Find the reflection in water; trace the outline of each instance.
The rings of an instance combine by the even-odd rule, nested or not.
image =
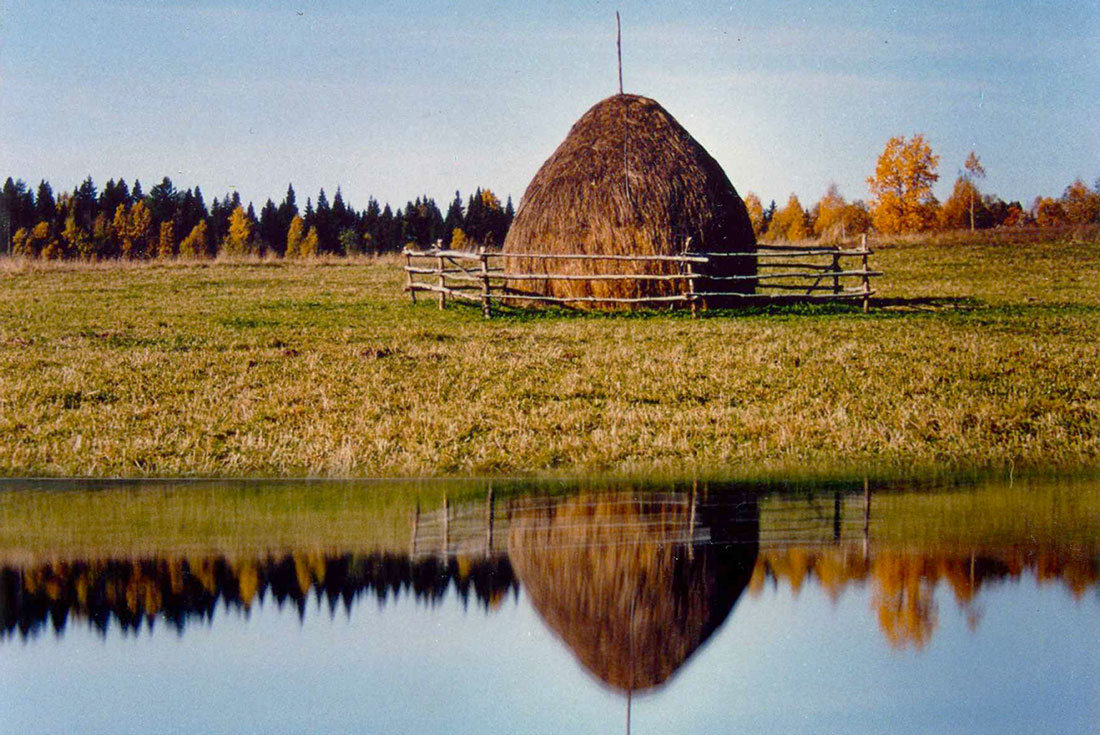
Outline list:
[[[293,603],[302,617],[311,591],[319,602],[326,599],[331,616],[341,604],[348,612],[360,598],[370,596],[381,602],[407,594],[428,605],[439,601],[452,584],[465,604],[472,594],[484,608],[496,608],[508,592],[517,590],[511,567],[505,557],[472,562],[430,558],[414,561],[394,555],[325,555],[311,553],[289,555],[279,559],[231,561],[223,557],[58,563],[24,569],[0,568],[0,637],[31,637],[49,627],[60,633],[72,617],[86,622],[105,635],[114,620],[124,632],[140,630],[144,624],[151,631],[158,619],[182,633],[189,622],[212,619],[218,603],[245,613],[269,593],[280,607]]]
[[[750,594],[759,595],[767,581],[786,583],[796,595],[808,579],[816,580],[834,601],[852,584],[870,584],[872,601],[882,633],[892,647],[902,649],[911,646],[919,649],[929,642],[937,624],[936,589],[942,582],[950,589],[957,605],[965,611],[972,630],[977,626],[981,615],[974,602],[982,587],[990,583],[1018,580],[1027,573],[1040,583],[1059,581],[1077,600],[1100,580],[1100,559],[1078,548],[1061,549],[1016,547],[958,552],[916,551],[884,549],[866,555],[857,547],[849,545],[832,548],[785,547],[766,550],[758,558],[750,585]]]
[[[600,495],[581,495],[558,501],[534,498],[519,503],[512,516],[508,547],[510,558],[534,608],[591,673],[605,683],[626,693],[660,685],[684,663],[724,621],[749,580],[757,553],[758,515],[755,496],[731,496],[718,503],[698,503],[695,497],[613,493]]]
[[[126,633],[161,623],[182,632],[191,620],[210,620],[218,605],[245,613],[267,596],[304,614],[311,594],[332,612],[370,596],[381,601],[406,594],[427,605],[436,604],[452,586],[465,605],[471,595],[488,610],[523,585],[536,611],[590,673],[612,688],[629,692],[660,686],[703,644],[728,616],[745,588],[757,596],[768,582],[787,585],[796,594],[811,579],[835,601],[851,585],[866,587],[882,635],[893,648],[924,647],[937,629],[937,588],[948,588],[973,628],[981,616],[975,601],[984,585],[1031,575],[1040,583],[1057,580],[1078,599],[1100,580],[1095,492],[996,493],[882,493],[873,504],[862,486],[824,494],[763,494],[746,488],[702,488],[683,492],[647,490],[580,492],[565,496],[530,495],[477,499],[425,512],[409,507],[410,525],[396,534],[412,541],[386,541],[379,551],[302,551],[187,554],[170,545],[157,552],[158,537],[140,538],[127,521],[111,531],[150,551],[129,559],[109,558],[109,545],[93,560],[43,554],[26,558],[18,544],[0,548],[0,638],[31,637],[51,628],[59,632],[76,619],[104,633],[115,623]],[[134,497],[78,496],[80,513],[101,502],[104,517]],[[6,499],[63,503],[66,496],[7,495]],[[243,511],[248,535],[257,536],[254,519],[271,517]],[[171,502],[174,513],[181,507],[179,497],[163,494],[143,502]],[[332,516],[311,518],[304,502],[303,519],[325,529]],[[201,548],[201,539],[182,539],[185,548]],[[225,513],[216,496],[210,517]],[[364,531],[364,541],[378,548],[379,540]],[[357,511],[342,498],[341,513]],[[59,505],[51,511],[61,519],[67,510]]]

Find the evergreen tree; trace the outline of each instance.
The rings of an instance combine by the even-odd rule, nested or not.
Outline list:
[[[182,201],[179,216],[179,226],[177,232],[192,232],[200,222],[206,222],[210,216],[205,204],[200,187],[196,186],[193,191],[188,191],[189,196],[185,195]],[[204,239],[201,255],[205,255],[208,244]],[[209,222],[202,231],[203,237],[208,235]]]
[[[77,224],[85,233],[90,232],[97,213],[97,189],[90,175],[73,192],[74,215]]]
[[[381,209],[379,203],[371,196],[368,200],[368,205],[361,218],[360,223],[360,230],[363,232],[364,240],[370,242],[370,252],[377,254],[381,252],[382,244],[380,230],[380,223]]]
[[[303,222],[307,231],[315,226],[316,222],[315,214],[311,200],[308,196],[306,206],[303,215]]]
[[[261,210],[258,229],[261,242],[261,249],[265,251],[269,250],[281,255],[283,249],[285,245],[285,238],[283,238],[279,220],[278,209],[270,197]]]
[[[443,238],[446,244],[450,246],[454,231],[461,228],[464,220],[465,211],[463,205],[460,192],[456,190],[454,199],[449,206],[446,214],[444,218],[443,232]]]
[[[144,195],[140,181],[141,180],[136,180],[130,193],[130,201],[134,204],[144,199]]]
[[[234,198],[228,195],[220,201],[215,197],[210,209],[209,225],[209,235],[213,243],[218,246],[225,241],[229,233],[229,227],[231,214],[239,206],[239,194],[235,199],[238,204],[234,204]]]
[[[320,253],[329,253],[336,252],[337,246],[336,240],[337,234],[334,226],[333,213],[323,187],[319,193],[315,211],[314,226],[317,231]]]
[[[161,223],[174,219],[175,217],[180,197],[169,177],[165,176],[160,183],[151,188],[148,198],[148,206],[155,223]]]
[[[0,199],[0,253],[11,253],[14,234],[21,229],[29,230],[34,225],[34,197],[22,180],[14,180],[10,176],[5,182]]]
[[[468,239],[475,241],[482,241],[487,231],[486,220],[480,187],[478,187],[473,195],[469,198],[466,209],[466,213],[462,228]]]
[[[379,252],[391,252],[399,250],[398,240],[400,235],[399,226],[395,216],[387,202],[379,216],[378,230],[379,234],[378,244]]]
[[[280,233],[286,233],[293,218],[299,215],[295,192],[292,185],[288,185],[287,193],[283,200],[278,207],[278,220]]]
[[[332,209],[332,214],[334,226],[339,233],[346,229],[354,228],[356,224],[353,210],[347,206],[343,198],[341,189],[338,187],[333,200]]]
[[[116,184],[113,180],[109,180],[100,195],[98,205],[98,210],[103,213],[109,218],[113,216],[119,205],[124,205],[128,207],[130,204],[130,195],[129,188],[124,179],[120,179]]]
[[[57,217],[57,209],[53,191],[49,183],[41,179],[35,199],[35,217],[36,223],[41,222],[52,224]]]

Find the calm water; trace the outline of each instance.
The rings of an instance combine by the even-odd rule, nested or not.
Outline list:
[[[0,488],[0,731],[13,733],[282,732],[598,732],[1091,733],[1100,728],[1100,497],[1095,479],[942,484],[858,483],[795,487],[680,482],[663,486],[368,483],[290,483],[81,485],[8,483]]]

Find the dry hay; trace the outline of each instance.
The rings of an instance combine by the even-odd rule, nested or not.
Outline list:
[[[716,160],[655,100],[622,93],[599,102],[583,116],[529,184],[506,238],[503,251],[565,254],[682,255],[689,240],[693,252],[755,252],[755,238],[745,205]],[[646,297],[682,294],[687,290],[685,281],[570,281],[550,280],[510,281],[507,288],[534,294],[561,297]],[[671,274],[684,272],[680,263],[546,260],[506,258],[507,272],[570,274]],[[755,257],[718,260],[708,272],[714,275],[755,275]],[[697,281],[696,290],[753,293],[755,280],[714,282]]]
[[[738,512],[710,512],[700,507],[696,526],[710,528],[710,537],[724,542],[691,546],[683,542],[690,520],[690,495],[681,500],[651,500],[643,493],[578,495],[560,502],[524,499],[513,508],[508,541],[509,556],[516,575],[542,619],[567,645],[586,669],[606,685],[621,691],[638,691],[661,685],[700,647],[725,619],[750,579],[757,553],[758,513],[755,499],[744,495]]]

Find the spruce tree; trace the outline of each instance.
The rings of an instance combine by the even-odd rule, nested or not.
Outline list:
[[[162,223],[174,219],[179,202],[179,195],[169,177],[165,176],[160,183],[152,187],[149,193],[148,204],[155,223]]]
[[[334,226],[332,210],[323,187],[319,193],[315,211],[315,226],[318,233],[318,253],[330,253],[336,251],[336,234]]]
[[[443,224],[443,239],[446,244],[450,245],[454,230],[463,226],[464,210],[460,192],[456,190],[454,199],[449,206]]]
[[[279,221],[278,209],[269,197],[261,210],[259,221],[259,234],[262,250],[269,250],[281,255],[285,244],[285,238],[280,242],[282,233]]]
[[[35,216],[36,224],[40,222],[44,222],[52,224],[57,217],[56,204],[52,189],[49,183],[41,179],[35,199]]]
[[[74,214],[78,226],[86,232],[90,232],[97,213],[97,189],[90,174],[74,192],[73,198],[74,206]]]

